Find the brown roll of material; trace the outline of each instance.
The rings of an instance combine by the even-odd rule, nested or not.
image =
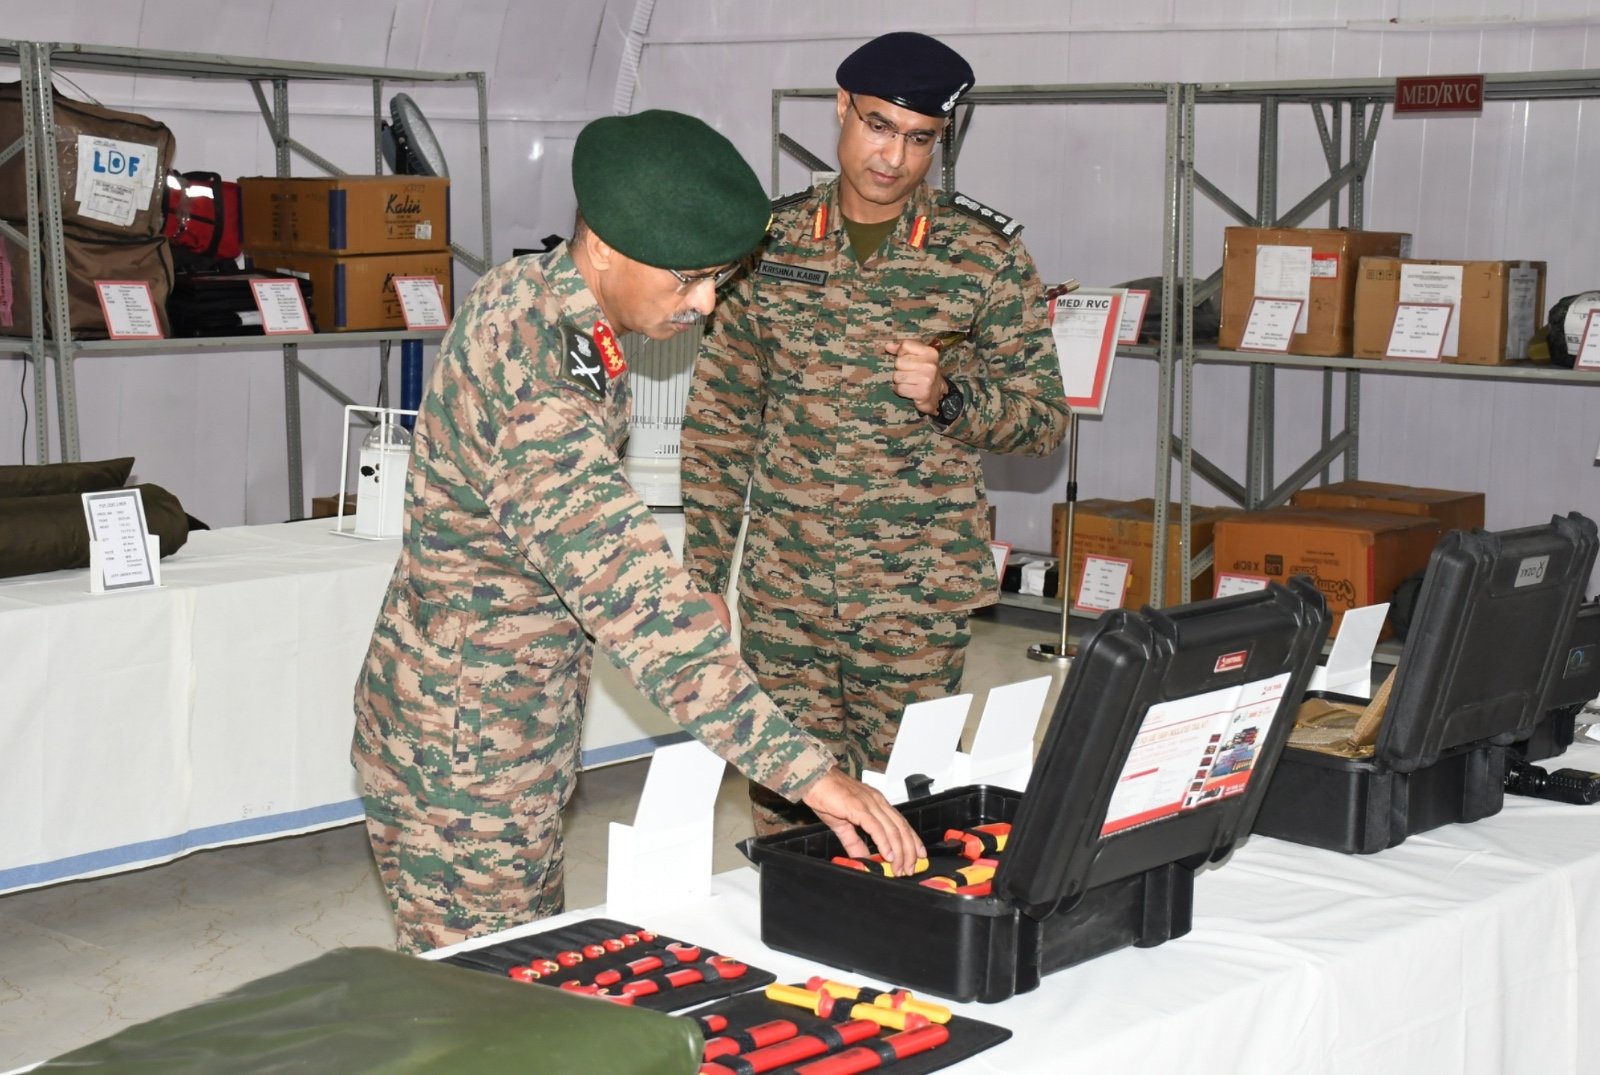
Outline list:
[[[105,491],[124,487],[135,463],[133,456],[103,460],[24,465],[0,465],[0,499]]]
[[[0,578],[89,566],[89,538],[81,497],[78,493],[57,494],[0,499]],[[186,543],[191,523],[175,495],[155,484],[139,484],[149,530],[160,538],[160,557],[169,557]]]

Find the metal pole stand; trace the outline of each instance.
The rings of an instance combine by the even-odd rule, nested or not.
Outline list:
[[[1065,505],[1064,544],[1058,568],[1058,584],[1061,592],[1060,629],[1058,644],[1037,643],[1029,647],[1026,654],[1030,659],[1053,662],[1060,667],[1069,666],[1075,654],[1075,648],[1068,643],[1071,596],[1069,569],[1071,563],[1074,535],[1074,520],[1077,491],[1078,438],[1079,418],[1075,411],[1069,413],[1068,438],[1068,474]]]

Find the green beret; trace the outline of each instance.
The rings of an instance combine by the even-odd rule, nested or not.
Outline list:
[[[572,163],[573,184],[580,212],[590,228],[610,246],[636,261],[659,268],[698,269],[724,265],[748,254],[763,238],[771,219],[770,202],[754,172],[728,140],[699,119],[673,111],[649,110],[635,114],[600,118],[586,125],[576,139]]]

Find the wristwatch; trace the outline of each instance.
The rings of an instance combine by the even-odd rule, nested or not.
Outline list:
[[[965,398],[957,385],[947,380],[947,389],[939,401],[935,412],[931,417],[935,424],[941,428],[946,427],[958,419],[964,410]]]

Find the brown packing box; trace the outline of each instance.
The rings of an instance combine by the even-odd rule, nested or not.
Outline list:
[[[1441,301],[1454,303],[1451,330],[1457,337],[1454,350],[1447,345],[1441,361],[1458,364],[1497,365],[1528,359],[1530,343],[1543,320],[1546,264],[1540,261],[1473,261],[1405,259],[1389,257],[1366,257],[1361,263],[1357,281],[1354,357],[1384,359],[1405,280],[1408,301]],[[1452,278],[1457,267],[1460,271],[1459,288]]]
[[[395,255],[371,255],[343,257],[297,253],[269,253],[253,255],[254,268],[288,272],[308,278],[313,285],[312,310],[318,332],[394,329],[404,329],[405,324],[398,296],[389,282],[395,276],[431,276],[442,285],[445,310],[451,310],[452,255],[446,250],[426,253]]]
[[[1222,301],[1219,348],[1235,351],[1242,340],[1254,297],[1281,291],[1256,278],[1258,255],[1264,248],[1310,248],[1311,273],[1305,314],[1307,331],[1292,336],[1288,353],[1321,356],[1342,356],[1351,354],[1357,270],[1361,258],[1381,256],[1402,257],[1409,253],[1410,235],[1406,233],[1320,229],[1233,227],[1225,228]]]
[[[244,250],[252,255],[266,250],[332,254],[377,254],[449,249],[448,178],[413,176],[340,176],[336,177],[245,177],[240,179]]]
[[[1483,528],[1485,516],[1485,493],[1478,492],[1446,490],[1362,480],[1347,480],[1320,487],[1308,487],[1293,494],[1291,504],[1296,507],[1352,509],[1407,514],[1426,515],[1439,521],[1442,532]]]
[[[1291,507],[1234,515],[1218,522],[1214,530],[1215,567],[1220,571],[1264,576],[1280,583],[1299,573],[1312,577],[1327,600],[1336,630],[1345,610],[1387,601],[1398,584],[1409,575],[1425,567],[1441,532],[1438,521],[1423,515],[1348,510]]]
[[[1085,560],[1088,555],[1120,557],[1132,561],[1123,606],[1135,610],[1150,602],[1154,529],[1154,500],[1146,498],[1137,500],[1092,499],[1078,502],[1074,516],[1073,550],[1068,576],[1075,590],[1082,575]],[[1171,504],[1168,519],[1167,570],[1164,585],[1164,605],[1178,605],[1190,600],[1209,598],[1213,591],[1213,573],[1208,569],[1192,582],[1189,597],[1183,597],[1182,569],[1178,562],[1180,531],[1179,505]],[[1197,553],[1211,543],[1213,527],[1218,520],[1235,513],[1234,509],[1191,506],[1191,527],[1192,553]],[[1052,510],[1051,547],[1058,561],[1064,556],[1066,504],[1057,503]],[[1060,596],[1059,582],[1055,596]]]
[[[331,518],[339,515],[339,497],[335,495],[312,497],[310,518]],[[344,496],[343,514],[348,517],[354,515],[356,510],[356,494],[347,492]]]

